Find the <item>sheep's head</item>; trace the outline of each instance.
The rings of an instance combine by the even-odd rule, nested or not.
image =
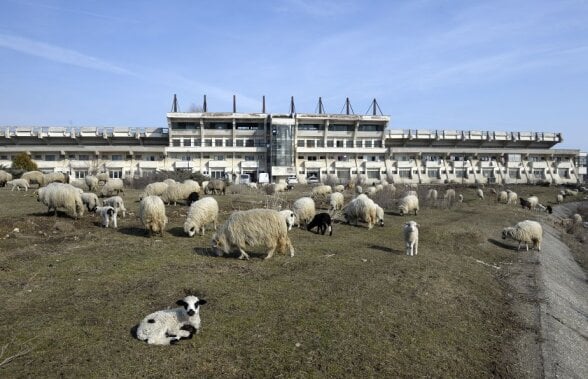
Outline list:
[[[223,239],[221,239],[216,233],[213,235],[212,242],[212,246],[217,256],[221,256],[226,250],[226,246]]]
[[[191,317],[192,316],[199,312],[199,306],[207,303],[207,301],[203,299],[199,299],[198,297],[194,296],[187,296],[177,301],[176,304],[183,307],[188,315]]]
[[[192,237],[196,234],[197,230],[196,225],[191,221],[189,220],[185,222],[184,226],[184,230],[186,234],[190,237]]]
[[[514,230],[514,228],[512,227],[507,227],[502,230],[502,238],[503,240],[507,238],[511,235],[512,230]]]

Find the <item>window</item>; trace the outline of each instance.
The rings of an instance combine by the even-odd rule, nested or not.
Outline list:
[[[233,145],[233,140],[231,139],[226,139],[225,142],[225,146],[228,147],[232,147]]]
[[[557,172],[560,177],[565,178],[570,178],[569,173],[569,169],[565,168],[566,169],[557,169]]]
[[[45,161],[54,161],[56,160],[56,156],[54,155],[45,155]]]
[[[324,140],[320,139],[321,140],[317,140],[316,143],[316,147],[323,148],[324,146]]]
[[[210,175],[211,178],[214,179],[222,179],[225,177],[225,173],[224,170],[211,170]]]
[[[349,157],[346,155],[341,155],[337,156],[337,161],[341,161],[345,162],[349,161]]]
[[[204,154],[203,157],[203,159],[210,159],[210,155],[208,154]]]
[[[513,168],[509,169],[508,170],[508,176],[511,178],[520,178],[520,170],[515,168],[516,169],[511,169]]]
[[[236,142],[236,146],[238,147],[242,147],[244,146],[244,142],[243,139],[237,139]]]
[[[521,160],[521,154],[508,154],[507,156],[507,160],[510,162],[520,162]]]
[[[77,170],[73,172],[76,179],[81,179],[85,178],[88,174],[88,171],[86,170]]]
[[[111,160],[114,161],[121,161],[123,160],[123,156],[119,154],[115,154],[111,155]]]
[[[364,160],[364,156],[362,155],[358,155],[357,158],[359,160]]]
[[[224,146],[223,145],[223,140],[221,139],[215,139],[215,146],[220,147]]]
[[[343,142],[345,142],[341,140],[337,140],[336,143],[336,147],[340,148],[344,147],[344,146]]]
[[[135,159],[138,160],[142,160],[142,156],[141,154],[137,154],[136,156],[135,154]]]
[[[187,155],[182,155],[181,158],[182,161],[191,161],[191,156]]]
[[[38,154],[36,154],[32,157],[37,160],[41,160],[42,159],[42,155]]]
[[[327,147],[334,147],[334,140],[330,139],[332,140],[327,140]]]
[[[304,160],[304,156],[300,155],[298,157],[299,160]]]
[[[325,156],[319,156],[319,159],[324,160],[325,158]]]
[[[0,155],[0,160],[9,160],[9,159],[8,155]]]
[[[297,147],[305,147],[305,140],[297,140]]]
[[[177,147],[181,146],[181,142],[180,139],[172,139],[172,146]]]
[[[327,127],[329,131],[350,132],[354,131],[354,127],[353,125],[335,124],[331,124]]]
[[[482,172],[482,176],[486,178],[493,178],[494,176],[494,169],[483,169]]]
[[[324,130],[324,125],[318,124],[299,124],[298,126],[298,130],[308,130],[315,131]]]
[[[359,125],[358,127],[358,131],[369,132],[376,132],[383,131],[384,127],[383,125],[371,125],[368,124],[364,125]]]
[[[255,142],[254,139],[246,139],[245,142],[245,146],[248,147],[253,147],[255,146]]]
[[[543,169],[534,169],[533,172],[533,177],[536,179],[543,179],[545,178],[544,171]]]
[[[317,157],[315,156],[308,156],[307,159],[309,161],[317,161]]]
[[[306,142],[306,146],[310,148],[314,148],[315,146],[315,140],[307,140]]]
[[[254,155],[245,155],[244,159],[246,160],[244,161],[254,161],[256,160]]]
[[[455,177],[458,178],[466,178],[467,176],[467,170],[462,168],[456,168],[454,169]]]
[[[215,161],[223,161],[225,160],[225,156],[223,155],[215,155],[214,158]]]
[[[75,160],[75,154],[69,154],[68,157],[68,159],[73,160]]]
[[[383,147],[382,146],[382,142],[381,140],[378,140],[374,141],[374,147],[379,148]]]
[[[193,146],[198,147],[200,147],[202,142],[200,138],[196,138],[195,137]]]
[[[188,138],[184,139],[184,146],[190,147],[191,145],[192,147],[192,140]]]
[[[430,178],[440,178],[440,170],[438,169],[428,169],[427,172],[427,176]]]
[[[212,147],[212,139],[204,139],[204,146],[207,147]]]
[[[122,178],[122,170],[110,170],[109,173],[109,177],[113,179],[116,178]]]
[[[398,172],[400,178],[411,178],[411,169],[409,168],[400,168]]]
[[[367,178],[370,179],[379,179],[380,177],[380,171],[379,169],[373,170],[369,170],[371,169],[367,170]]]
[[[364,140],[364,147],[369,148],[373,147],[372,146],[372,140]]]
[[[351,148],[353,147],[353,140],[347,140],[346,143],[346,147]]]

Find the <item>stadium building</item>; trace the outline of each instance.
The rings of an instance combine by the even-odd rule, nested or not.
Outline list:
[[[237,179],[247,173],[254,182],[265,172],[272,182],[295,175],[301,180],[314,178],[344,183],[357,175],[364,175],[369,183],[379,182],[435,184],[450,183],[527,183],[548,182],[556,184],[575,183],[586,178],[586,154],[574,149],[554,149],[562,140],[562,134],[552,132],[425,130],[397,130],[389,127],[390,117],[381,114],[375,99],[369,115],[354,115],[347,99],[344,114],[325,114],[319,98],[318,114],[296,113],[292,98],[288,114],[266,114],[264,97],[261,113],[238,113],[233,99],[233,112],[207,112],[206,99],[200,112],[179,112],[175,95],[171,112],[167,113],[167,126],[158,128],[80,127],[0,127],[0,165],[10,166],[12,158],[18,153],[27,152],[43,172],[68,172],[72,178],[82,178],[89,173],[106,172],[113,178],[141,177],[159,171],[189,170],[216,178]]]

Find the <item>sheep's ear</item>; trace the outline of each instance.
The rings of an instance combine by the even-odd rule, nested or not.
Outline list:
[[[200,299],[198,302],[199,305],[203,305],[207,303],[207,301],[203,299]]]
[[[175,303],[180,306],[186,307],[187,305],[187,303],[182,299],[179,300]]]

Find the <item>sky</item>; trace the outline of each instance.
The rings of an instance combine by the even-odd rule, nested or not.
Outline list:
[[[288,113],[291,95],[298,113],[315,113],[320,95],[327,113],[342,113],[347,96],[355,114],[365,114],[375,97],[383,113],[391,117],[391,129],[429,129],[563,132],[564,141],[556,147],[588,150],[588,2],[584,0],[510,0],[504,1],[444,0],[303,0],[216,1],[0,0],[0,125],[164,127],[175,93],[182,111],[201,105],[205,93],[209,111],[232,111],[232,95],[236,95],[238,112],[261,112],[261,98],[265,94],[268,113]]]

